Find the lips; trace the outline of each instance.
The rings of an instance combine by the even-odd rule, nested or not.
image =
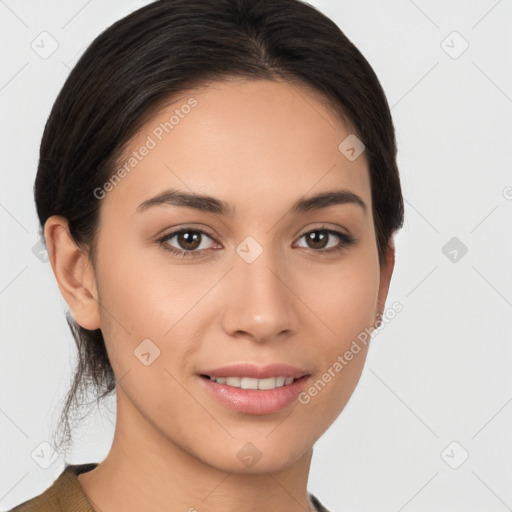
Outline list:
[[[289,406],[295,402],[299,393],[304,389],[311,374],[306,370],[284,364],[272,364],[265,366],[259,366],[249,363],[241,363],[202,371],[199,374],[206,391],[223,405],[242,413],[257,415],[270,414],[275,413]]]
[[[218,383],[208,378],[201,378],[200,381],[205,391],[219,403],[228,408],[244,414],[259,415],[271,414],[276,413],[296,403],[298,396],[303,391],[306,386],[310,376],[304,376],[290,384],[266,390],[254,389],[244,389]]]
[[[275,378],[280,377],[299,379],[310,373],[307,370],[280,363],[276,363],[263,366],[258,366],[251,363],[239,363],[231,365],[210,369],[199,372],[200,375],[212,378],[226,378],[233,377],[259,379]]]

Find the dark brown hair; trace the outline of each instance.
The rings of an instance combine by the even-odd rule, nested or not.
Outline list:
[[[40,159],[34,187],[35,200],[42,233],[45,222],[51,215],[63,215],[68,221],[70,234],[77,245],[95,262],[95,237],[98,227],[100,200],[92,193],[115,173],[120,155],[145,120],[163,104],[187,89],[232,77],[273,80],[280,79],[318,91],[341,119],[347,119],[366,148],[365,153],[369,163],[373,213],[379,262],[383,263],[390,238],[403,224],[404,209],[396,157],[395,133],[387,100],[376,75],[365,58],[333,21],[302,0],[160,0],[143,7],[115,23],[97,37],[80,58],[58,95],[46,124],[40,148]],[[92,384],[97,402],[114,391],[116,382],[107,354],[101,330],[90,330],[80,327],[67,312],[67,320],[78,348],[78,364],[59,421],[63,436],[55,445],[58,450],[71,441],[69,415],[73,405],[80,405]]]

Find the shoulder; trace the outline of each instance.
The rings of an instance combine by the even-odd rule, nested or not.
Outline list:
[[[88,471],[96,467],[97,463],[88,463],[90,464],[72,465],[67,465],[59,476],[47,490],[40,494],[32,498],[27,500],[13,508],[8,512],[95,512],[88,500],[82,488],[78,479],[78,474]]]
[[[84,492],[78,479],[78,475],[93,469],[97,466],[97,462],[88,464],[74,465],[67,465],[63,471],[51,486],[44,492],[16,506],[8,512],[94,512],[94,511]],[[324,507],[317,497],[309,493],[310,501],[318,512],[331,512]]]

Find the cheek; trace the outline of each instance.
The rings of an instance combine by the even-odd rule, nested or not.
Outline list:
[[[104,315],[114,317],[118,324],[118,328],[130,333],[132,337],[151,337],[162,339],[191,312],[200,298],[206,294],[214,282],[214,276],[194,273],[192,266],[179,265],[167,259],[164,251],[155,247],[142,250],[138,247],[117,253],[113,247],[111,251],[106,251],[109,256],[102,267],[100,278],[101,284],[100,300],[104,310]]]
[[[353,392],[360,378],[370,343],[370,329],[375,319],[375,308],[379,283],[379,274],[371,256],[367,258],[363,256],[349,260],[335,272],[331,272],[330,279],[317,275],[316,284],[309,288],[309,299],[320,319],[321,331],[317,329],[315,355],[319,361],[315,378],[306,390],[299,407],[307,407],[311,415],[334,421],[345,406]],[[325,283],[329,283],[329,289],[325,289]]]
[[[375,310],[379,286],[379,274],[371,257],[366,257],[362,254],[349,259],[338,267],[329,271],[323,275],[317,273],[315,280],[310,280],[307,290],[308,299],[311,304],[315,304],[314,308],[322,325],[322,338],[326,344],[325,349],[329,352],[340,350],[367,327],[371,326],[375,319]]]
[[[182,379],[177,375],[181,370],[181,364],[189,358],[189,354],[197,350],[202,336],[198,332],[202,317],[205,313],[205,301],[201,301],[218,279],[216,275],[194,273],[193,266],[171,264],[164,255],[155,255],[158,249],[118,251],[113,246],[103,252],[108,255],[101,266],[99,294],[100,304],[101,328],[107,341],[107,348],[113,369],[119,379],[130,372],[130,381],[137,382],[135,393],[155,392],[163,387],[179,396],[179,390],[170,374]]]
[[[349,280],[343,281],[336,290],[333,290],[328,311],[333,325],[333,329],[337,334],[337,338],[341,344],[340,349],[372,324],[375,319],[375,307],[378,289],[378,284],[363,278],[361,280],[354,276]]]

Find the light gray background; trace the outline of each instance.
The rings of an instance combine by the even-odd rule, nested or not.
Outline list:
[[[378,74],[390,103],[397,133],[401,177],[406,207],[406,224],[396,238],[397,260],[387,305],[399,300],[405,309],[374,338],[361,380],[346,409],[315,447],[309,487],[331,511],[504,511],[512,508],[512,273],[511,269],[512,167],[512,68],[511,63],[512,1],[319,0],[310,2],[333,19],[362,52]],[[75,347],[63,315],[66,308],[49,265],[40,261],[31,251],[39,236],[32,190],[44,123],[66,77],[82,51],[105,27],[148,2],[131,0],[47,2],[0,0],[2,64],[0,71],[1,144],[0,223],[1,236],[0,315],[2,337],[0,422],[1,440],[0,507],[3,511],[47,489],[63,469],[60,457],[44,470],[31,458],[35,449],[47,455],[45,445],[75,365]],[[105,457],[112,441],[114,416],[104,408],[76,433],[77,442],[71,458],[74,463],[95,462]],[[46,30],[60,45],[48,59],[41,58],[30,46]],[[441,249],[454,236],[469,250],[454,262]],[[469,457],[457,470],[450,467],[458,464],[467,451]],[[466,40],[470,47],[460,55]],[[115,412],[115,400],[108,407]]]

